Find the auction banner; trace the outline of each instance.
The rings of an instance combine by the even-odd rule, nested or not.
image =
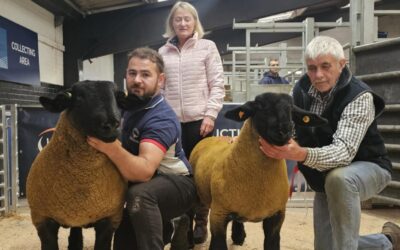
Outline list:
[[[26,179],[31,165],[36,156],[47,143],[50,139],[52,135],[60,113],[52,113],[40,107],[19,107],[17,115],[18,119],[18,153],[19,175],[19,180],[20,196],[25,198]]]
[[[26,179],[31,165],[36,156],[40,151],[48,142],[52,135],[60,113],[52,113],[39,106],[37,107],[19,107],[17,116],[18,118],[18,144],[19,180],[20,196],[25,197],[26,183]],[[243,123],[230,120],[225,118],[224,115],[227,111],[240,106],[242,104],[224,104],[216,120],[214,136],[238,136]]]
[[[24,197],[26,188],[26,179],[31,165],[36,156],[48,142],[52,135],[60,114],[58,113],[52,113],[38,106],[39,107],[19,107],[17,116],[18,118],[18,148],[19,176],[19,180],[20,196]],[[223,104],[223,107],[216,120],[215,127],[214,136],[226,136],[233,137],[239,135],[243,122],[238,122],[225,118],[224,116],[227,111],[238,107],[243,104],[233,103]],[[291,161],[287,161],[288,173],[288,178],[292,179],[295,162]]]
[[[228,119],[224,117],[225,113],[228,111],[238,107],[242,105],[243,104],[237,103],[224,103],[223,107],[219,113],[217,118],[215,122],[214,136],[229,136],[231,137],[238,136],[241,128],[243,126],[243,122],[239,122]]]
[[[36,33],[0,16],[0,80],[11,82],[33,85],[39,86],[40,84],[39,62],[38,43],[38,37]]]

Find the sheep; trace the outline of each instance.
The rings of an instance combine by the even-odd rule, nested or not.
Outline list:
[[[120,106],[129,106],[129,100],[123,92],[116,91],[114,83],[105,81],[84,81],[73,84],[70,90],[60,92],[54,99],[40,96],[39,100],[43,107],[52,112],[62,112],[56,126],[56,129],[50,141],[37,156],[32,164],[27,180],[27,198],[31,213],[32,222],[36,228],[41,242],[42,249],[58,249],[57,234],[60,226],[71,227],[69,242],[69,249],[82,249],[82,227],[94,227],[96,232],[95,249],[110,249],[113,233],[121,221],[127,183],[113,164],[107,157],[90,146],[86,141],[87,136],[96,137],[106,142],[113,142],[119,135],[119,124],[121,116],[117,104],[117,99]]]
[[[200,202],[210,207],[210,219],[211,241],[209,249],[222,250],[227,249],[226,238],[227,223],[232,220],[232,239],[234,244],[242,245],[246,236],[242,222],[247,221],[254,222],[263,221],[264,238],[264,249],[280,249],[280,231],[285,215],[285,208],[289,193],[289,186],[285,160],[272,159],[265,156],[259,148],[259,136],[271,143],[280,146],[287,143],[292,136],[293,126],[293,121],[302,125],[320,125],[325,124],[325,120],[311,113],[301,110],[293,105],[292,99],[288,94],[265,93],[256,97],[254,101],[250,101],[239,107],[229,111],[225,114],[226,118],[238,121],[245,121],[238,137],[232,142],[216,137],[205,138],[196,145],[190,156],[190,161],[194,170],[194,178]]]

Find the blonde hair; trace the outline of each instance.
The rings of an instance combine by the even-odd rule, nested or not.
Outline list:
[[[180,8],[187,11],[193,16],[195,23],[194,32],[197,32],[198,36],[199,39],[203,37],[204,35],[204,30],[201,23],[199,19],[198,13],[194,6],[187,2],[177,1],[174,5],[170,11],[170,12],[166,20],[166,30],[164,34],[163,33],[163,37],[167,38],[171,38],[175,36],[176,34],[173,28],[173,17],[177,9]]]

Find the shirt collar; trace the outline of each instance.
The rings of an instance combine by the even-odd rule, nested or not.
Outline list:
[[[325,101],[329,100],[332,96],[332,94],[335,90],[337,85],[337,81],[335,85],[327,94],[324,95],[317,90],[313,85],[310,85],[310,87],[308,91],[308,94],[312,97],[321,101]]]
[[[168,42],[176,47],[178,47],[179,41],[176,35],[175,36],[169,39]],[[197,39],[198,35],[197,32],[194,32],[190,38],[187,40],[193,39]]]
[[[164,100],[164,97],[160,94],[158,94],[154,96],[146,106],[144,109],[151,109],[155,107]]]

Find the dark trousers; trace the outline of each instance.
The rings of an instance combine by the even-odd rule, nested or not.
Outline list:
[[[192,208],[196,198],[196,192],[194,183],[192,177],[175,175],[158,174],[154,178],[147,182],[134,184],[129,187],[126,198],[127,202],[124,211],[124,216],[122,221],[114,236],[114,249],[119,250],[130,250],[134,249],[147,250],[163,250],[165,244],[169,242],[172,229],[170,220],[183,214]]]
[[[200,128],[203,121],[204,120],[199,120],[197,121],[189,122],[185,123],[181,123],[182,137],[182,146],[186,156],[188,160],[189,158],[191,153],[196,144],[204,138],[200,135]],[[211,133],[207,135],[207,137],[212,135],[212,131]]]
[[[196,144],[204,138],[200,134],[200,128],[203,120],[199,120],[193,122],[181,123],[182,137],[182,146],[186,156],[188,160],[191,153]],[[206,226],[208,222],[208,215],[209,211],[208,207],[199,203],[196,205],[194,217],[196,227],[197,226]],[[214,130],[209,133],[206,137],[212,136]]]

